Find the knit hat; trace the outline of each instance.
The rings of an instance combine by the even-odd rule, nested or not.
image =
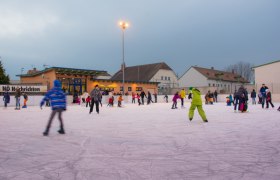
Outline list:
[[[58,80],[54,80],[54,86],[57,87],[61,87],[61,82]]]

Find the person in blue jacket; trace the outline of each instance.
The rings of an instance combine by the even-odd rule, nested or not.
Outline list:
[[[50,100],[52,109],[52,112],[50,117],[46,128],[44,132],[43,133],[44,136],[47,136],[49,132],[51,125],[53,119],[57,112],[60,123],[60,128],[58,131],[58,133],[63,134],[65,134],[62,117],[62,112],[66,110],[66,96],[64,92],[61,87],[61,82],[58,80],[54,80],[54,87],[46,93],[45,97],[42,100],[40,104],[41,109],[43,105],[44,105],[45,101]]]
[[[3,99],[5,108],[6,108],[8,103],[10,103],[10,96],[8,91],[5,91],[3,95]]]
[[[264,84],[263,83],[261,89],[260,87],[260,92],[262,96],[262,108],[264,108],[264,105],[266,101],[267,96],[266,93],[266,89],[268,89],[268,87]]]

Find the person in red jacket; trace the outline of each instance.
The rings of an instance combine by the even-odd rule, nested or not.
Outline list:
[[[271,104],[272,108],[274,108],[274,106],[272,102],[271,93],[268,88],[267,90],[266,88],[266,108],[269,108],[269,104]]]
[[[89,95],[86,99],[86,107],[88,107],[89,106],[90,108],[91,98]]]

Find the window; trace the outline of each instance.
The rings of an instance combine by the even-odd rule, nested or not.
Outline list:
[[[123,87],[121,85],[120,90],[121,91],[123,91]]]
[[[136,87],[136,91],[142,91],[144,89],[141,87]]]
[[[219,84],[217,84],[217,87],[219,87]]]
[[[165,80],[167,80],[167,77],[165,75]]]
[[[170,77],[168,77],[169,82],[170,81]]]
[[[209,82],[209,87],[211,87],[211,84]]]
[[[165,79],[163,78],[165,77],[161,76],[161,80]]]
[[[213,84],[213,87],[215,87],[215,84]]]
[[[130,87],[128,87],[128,91],[132,91],[132,88]]]

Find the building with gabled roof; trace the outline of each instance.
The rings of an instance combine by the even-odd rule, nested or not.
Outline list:
[[[216,71],[213,67],[209,69],[207,68],[199,67],[195,66],[191,66],[179,79],[178,81],[179,83],[179,87],[183,88],[194,87],[202,88],[205,91],[211,90],[212,91],[216,90],[220,93],[230,93],[234,92],[234,90],[238,89],[242,84],[249,83],[246,79],[239,75],[233,72],[229,72],[217,70]]]
[[[278,61],[273,61],[268,63],[256,66],[252,68],[254,70],[255,76],[255,85],[257,90],[259,90],[262,85],[262,84],[266,84],[270,90],[274,93],[280,94],[280,60],[276,60]]]
[[[127,67],[124,68],[125,81],[132,81],[137,82],[141,81],[148,82],[156,82],[158,83],[159,93],[163,92],[164,90],[176,87],[178,87],[178,82],[177,77],[173,70],[165,63],[164,62],[160,62],[160,63],[147,64]],[[112,76],[111,80],[122,80],[123,77],[123,73],[121,68],[119,71]]]
[[[115,93],[120,93],[122,90],[122,81],[116,80],[111,80],[111,75],[106,72],[108,71],[97,70],[81,69],[73,68],[55,67],[51,67],[40,71],[36,69],[30,70],[26,74],[16,75],[20,77],[20,84],[25,85],[46,85],[48,90],[54,86],[52,82],[56,79],[60,80],[62,84],[62,89],[67,93],[72,95],[74,92],[78,92],[80,94],[84,92],[89,92],[93,89],[95,85],[99,85],[100,89],[103,91]],[[131,81],[125,81],[125,87],[127,87],[126,94],[130,94],[133,92],[139,92],[142,90],[152,89],[153,90],[157,90],[158,82],[138,81],[139,82]]]

